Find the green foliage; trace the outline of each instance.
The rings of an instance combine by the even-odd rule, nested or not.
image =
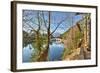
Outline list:
[[[75,27],[74,26],[72,30],[71,28],[63,34],[62,34],[61,38],[62,36],[63,40],[68,40],[64,42],[68,43],[66,44],[67,46],[68,47],[64,48],[64,51],[62,56],[63,60],[67,55],[70,55],[73,51],[73,50],[78,48],[78,44],[79,44],[81,39],[83,39],[83,35],[81,31],[77,29],[79,28],[77,28],[76,29],[77,24]],[[74,30],[73,33],[71,32],[74,28],[75,32]],[[69,36],[72,35],[73,34],[73,36]]]
[[[67,36],[70,30],[70,28],[68,31],[64,32],[61,36],[64,40]]]
[[[38,49],[34,49],[32,55],[31,56],[31,60],[29,61],[33,62],[36,62],[39,57],[39,50]]]
[[[72,49],[70,48],[64,48],[64,51],[62,57],[63,60],[66,56],[66,55],[70,55],[72,53]]]
[[[46,49],[46,46],[44,47],[43,45],[47,45],[47,37],[43,35],[40,35],[38,38],[38,39],[33,40],[32,46],[33,46],[35,50],[34,49],[35,53],[34,51],[31,58],[31,61],[35,61],[34,62],[38,60],[40,56],[40,53]]]
[[[81,39],[83,38],[83,37],[82,33],[78,31],[78,33],[77,31],[74,39],[73,42],[75,43],[73,44],[76,49],[78,46],[77,44],[79,44]]]

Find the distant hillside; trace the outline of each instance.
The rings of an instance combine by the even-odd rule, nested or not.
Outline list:
[[[30,34],[24,31],[23,32],[23,47],[28,46],[26,45],[32,42],[33,42],[34,36],[35,35],[28,35]]]
[[[55,33],[54,32],[53,37],[59,37],[60,35],[60,33]]]

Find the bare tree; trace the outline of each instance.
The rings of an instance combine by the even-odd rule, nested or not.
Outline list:
[[[36,17],[37,21],[36,22],[32,20],[36,18],[34,17],[33,17],[30,19],[24,19],[22,20],[26,23],[23,24],[23,28],[24,27],[31,30],[31,32],[34,32],[35,33],[36,43],[36,47],[39,51],[39,56],[37,60],[39,61],[43,61],[47,60],[49,48],[50,41],[51,39],[51,35],[53,35],[63,22],[65,22],[67,20],[67,15],[66,17],[66,18],[65,18],[61,20],[57,23],[55,24],[57,25],[53,31],[51,33],[51,28],[50,30],[51,25],[52,19],[51,20],[52,12],[51,11],[47,11],[47,15],[48,14],[46,17],[45,12],[41,11],[37,11],[36,13]],[[46,49],[45,50],[41,52],[41,45],[44,45],[40,43],[42,42],[40,42],[41,40],[41,31],[44,29],[40,27],[44,26],[45,30],[46,29],[47,36],[46,40],[47,39]],[[36,25],[37,25],[37,29],[33,26]],[[30,24],[31,22],[33,24]],[[28,23],[29,21],[30,23]]]
[[[46,21],[44,17],[44,13],[42,14],[43,16],[43,20],[45,24],[45,26],[47,29],[47,47],[45,51],[44,49],[44,52],[40,55],[40,59],[38,60],[47,60],[48,58],[48,54],[50,41],[51,39],[51,34],[52,36],[55,31],[56,33],[56,31],[63,22],[66,21],[67,17],[63,19],[59,22],[58,22],[56,27],[55,28],[51,33],[50,30],[51,32],[50,28],[51,22],[51,18],[52,12],[49,11],[48,14],[48,24]],[[48,25],[48,26],[47,27],[47,25]]]

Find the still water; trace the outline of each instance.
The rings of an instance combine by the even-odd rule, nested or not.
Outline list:
[[[48,60],[51,61],[60,61],[62,59],[62,55],[64,50],[64,45],[61,43],[52,43],[50,46],[50,48],[48,54]],[[23,62],[30,62],[30,60],[33,52],[34,53],[35,52],[34,49],[31,44],[28,44],[27,46],[23,48],[23,53],[22,54],[23,58]]]
[[[62,59],[63,49],[64,51],[64,45],[59,43],[52,43],[54,44],[50,45],[50,47],[48,55],[49,61],[58,61]]]

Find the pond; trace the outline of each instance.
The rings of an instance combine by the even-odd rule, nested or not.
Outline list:
[[[31,44],[28,44],[27,46],[23,48],[22,53],[23,62],[30,62],[31,57],[33,52],[34,52],[34,49]]]
[[[61,43],[52,43],[52,45],[50,45],[49,54],[48,52],[48,57],[49,61],[57,61],[62,60],[62,56],[64,49],[64,45]]]
[[[64,49],[64,45],[62,43],[52,42],[54,43],[50,44],[50,48],[48,54],[48,60],[51,61],[58,61],[62,60],[62,56]],[[22,54],[23,58],[23,62],[30,62],[31,57],[33,52],[35,52],[34,49],[31,44],[28,44],[27,46],[23,48],[23,53]]]

